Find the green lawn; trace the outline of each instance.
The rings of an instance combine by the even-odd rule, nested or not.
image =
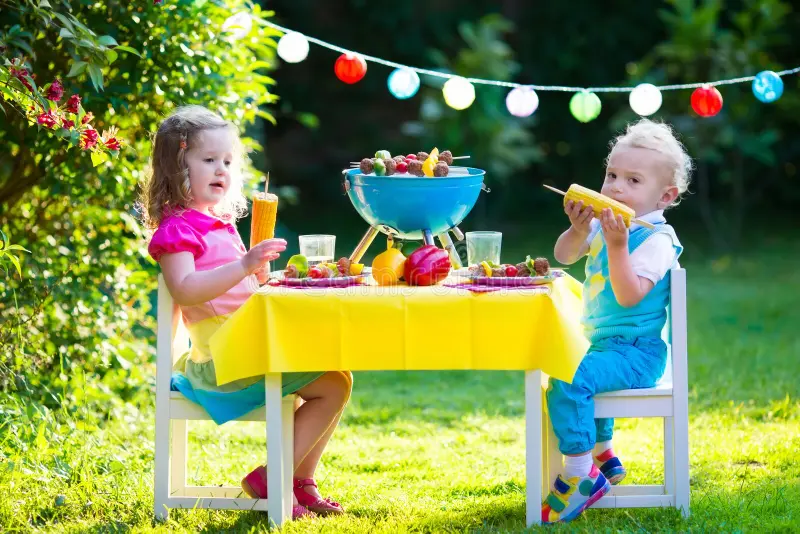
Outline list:
[[[690,324],[689,347],[692,516],[685,522],[675,510],[590,510],[574,523],[546,531],[716,531],[791,532],[800,530],[800,392],[800,343],[797,302],[800,291],[800,241],[768,242],[751,255],[700,261],[687,258]],[[339,500],[349,512],[344,517],[297,522],[284,528],[286,532],[401,532],[524,531],[524,403],[522,373],[421,372],[417,373],[356,373],[354,396],[317,477],[323,491]],[[83,532],[151,531],[152,527],[153,411],[130,408],[98,429],[80,427],[72,417],[57,427],[53,417],[23,412],[8,402],[0,415],[19,433],[15,436],[3,428],[0,471],[0,531]],[[263,457],[264,425],[246,423],[225,425],[193,424],[190,483],[234,484]],[[660,421],[620,420],[614,446],[631,473],[625,483],[658,483],[662,481]],[[170,521],[158,530],[253,532],[267,529],[265,514],[243,512],[172,511]]]

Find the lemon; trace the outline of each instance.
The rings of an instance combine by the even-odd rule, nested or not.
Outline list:
[[[487,277],[491,277],[493,272],[492,268],[487,261],[484,261],[480,264],[483,269],[485,274]]]

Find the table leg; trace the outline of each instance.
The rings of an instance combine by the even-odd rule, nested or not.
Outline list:
[[[266,405],[267,447],[267,483],[268,499],[267,508],[269,520],[279,527],[291,517],[291,471],[287,473],[286,455],[293,456],[293,451],[285,449],[290,442],[284,435],[286,429],[283,422],[284,414],[282,391],[282,373],[266,373],[265,378],[266,393],[265,398]]]
[[[525,372],[525,390],[526,478],[526,526],[530,527],[541,523],[542,479],[542,417],[543,413],[542,390],[542,370],[534,370]]]

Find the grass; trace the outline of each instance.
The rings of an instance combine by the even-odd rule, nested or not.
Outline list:
[[[743,256],[688,261],[690,330],[690,413],[692,516],[688,521],[671,509],[590,510],[570,525],[547,528],[547,532],[647,531],[740,532],[794,532],[800,530],[800,386],[800,349],[796,302],[800,287],[800,241],[778,240]],[[296,522],[285,527],[284,532],[519,532],[524,530],[524,414],[522,373],[510,372],[474,373],[465,372],[385,373],[356,373],[353,400],[329,448],[317,477],[323,492],[340,500],[349,512],[344,517]],[[0,443],[0,530],[15,532],[138,532],[161,531],[258,532],[268,529],[265,514],[246,512],[172,511],[169,522],[160,526],[152,523],[153,405],[139,411],[131,405],[115,411],[113,418],[96,427],[83,425],[76,416],[42,412],[7,397],[0,407],[4,427]],[[264,425],[247,423],[218,426],[192,423],[190,483],[234,484],[263,457]],[[658,420],[620,420],[614,444],[630,471],[626,483],[658,483],[663,480]]]

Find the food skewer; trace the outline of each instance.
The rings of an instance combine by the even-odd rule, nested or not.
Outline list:
[[[455,160],[464,159],[470,158],[469,154],[464,156],[455,156],[451,159]],[[359,166],[360,162],[351,161],[350,164],[355,166]]]
[[[655,226],[650,223],[634,217],[635,213],[632,209],[606,196],[591,190],[573,184],[567,193],[542,183],[544,187],[565,197],[566,200],[583,201],[585,206],[592,206],[595,216],[598,217],[604,208],[611,208],[615,215],[622,215],[628,224],[633,223],[638,224],[651,230]]]

